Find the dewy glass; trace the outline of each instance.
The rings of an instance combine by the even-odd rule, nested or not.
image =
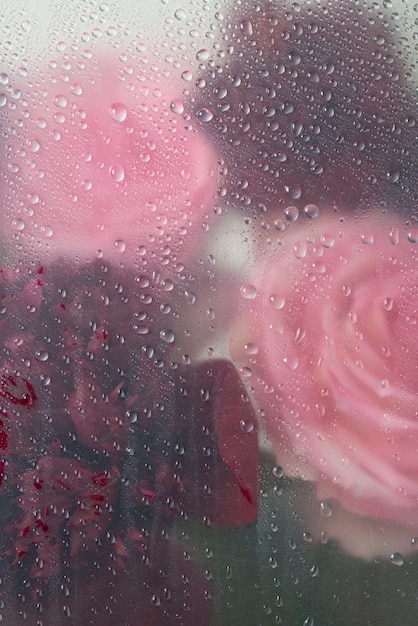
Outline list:
[[[323,625],[416,623],[418,574],[418,293],[416,47],[418,14],[412,3],[363,0],[307,0],[295,3],[276,0],[103,1],[4,0],[0,5],[0,189],[1,195],[0,356],[0,620],[6,624],[180,625]]]

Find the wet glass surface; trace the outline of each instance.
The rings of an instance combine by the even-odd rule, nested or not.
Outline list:
[[[2,238],[0,284],[0,619],[6,624],[194,625],[221,626],[413,624],[417,602],[418,560],[417,325],[417,201],[416,8],[411,3],[331,0],[218,2],[202,0],[118,3],[92,0],[69,3],[18,0],[0,6],[0,178]]]

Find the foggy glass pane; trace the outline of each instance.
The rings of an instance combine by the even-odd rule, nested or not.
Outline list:
[[[417,95],[416,49],[418,9],[403,0],[306,0],[296,3],[274,0],[104,1],[3,0],[0,4],[0,261],[0,621],[8,625],[79,625],[322,626],[414,624],[418,597],[418,437],[417,353],[418,349]]]

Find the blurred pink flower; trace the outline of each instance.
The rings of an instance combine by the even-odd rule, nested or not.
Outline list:
[[[257,270],[252,279],[256,297],[245,301],[243,316],[233,331],[232,354],[245,373],[263,417],[263,425],[269,435],[278,461],[289,474],[314,481],[320,501],[336,502],[334,518],[331,509],[322,519],[322,528],[341,541],[348,550],[367,556],[377,553],[389,553],[400,544],[405,551],[413,549],[410,541],[418,529],[418,407],[416,359],[418,348],[418,300],[416,282],[418,251],[416,233],[397,228],[398,219],[376,214],[363,221],[352,217],[340,221],[336,217],[322,218],[302,228],[297,224],[291,225],[283,240],[283,246],[262,249]],[[362,517],[364,531],[361,542],[357,530],[350,536],[353,515]],[[387,536],[380,530],[387,524]],[[394,526],[399,529],[398,536],[393,535]]]
[[[145,82],[139,82],[135,88],[125,81],[126,76],[113,59],[103,56],[89,61],[84,59],[61,60],[66,72],[71,68],[71,81],[60,81],[61,66],[58,61],[56,72],[49,67],[42,91],[32,90],[26,85],[18,85],[25,97],[11,105],[8,113],[11,126],[16,126],[9,136],[10,150],[5,156],[7,167],[4,211],[1,216],[2,230],[7,240],[9,253],[28,254],[36,258],[63,256],[81,261],[102,255],[106,258],[120,255],[122,261],[134,258],[137,253],[171,257],[172,262],[187,259],[196,239],[196,231],[202,230],[203,217],[211,208],[211,199],[217,185],[217,155],[209,141],[187,122],[181,90],[173,83],[155,73]],[[15,118],[20,116],[21,101],[25,107],[24,125],[17,125]]]

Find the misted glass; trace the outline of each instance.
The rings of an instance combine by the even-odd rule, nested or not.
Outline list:
[[[418,307],[417,139],[416,6],[402,0],[307,0],[296,3],[273,0],[100,1],[4,0],[0,6],[0,161],[1,223],[0,322],[0,620],[6,624],[132,626],[173,624],[209,626],[329,625],[414,623],[418,597],[418,402],[417,389]]]

